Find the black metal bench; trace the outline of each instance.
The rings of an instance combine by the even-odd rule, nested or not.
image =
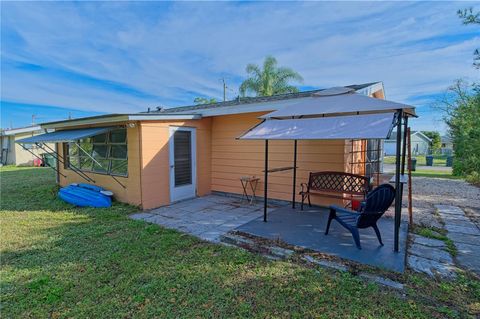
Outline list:
[[[303,210],[305,200],[308,199],[308,203],[311,208],[311,203],[310,196],[312,195],[347,200],[356,200],[363,201],[370,188],[369,178],[359,175],[348,173],[327,171],[329,172],[311,172],[309,175],[309,182],[301,184],[302,189],[299,194],[302,196],[301,209]]]

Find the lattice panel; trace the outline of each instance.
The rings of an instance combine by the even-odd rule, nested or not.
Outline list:
[[[353,194],[357,194],[361,195],[366,193],[368,189],[368,179],[365,177],[351,174],[343,173],[321,173],[319,174],[311,174],[309,182],[310,190],[325,191],[343,193]]]

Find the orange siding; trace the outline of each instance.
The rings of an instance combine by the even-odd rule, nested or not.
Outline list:
[[[128,127],[127,130],[128,157],[128,177],[115,176],[119,181],[127,187],[124,188],[120,185],[111,177],[109,175],[84,172],[96,181],[95,185],[103,187],[113,192],[116,200],[134,205],[141,205],[142,202],[140,184],[140,173],[139,130],[138,125],[132,128]],[[60,186],[65,186],[72,183],[89,183],[70,169],[64,169],[63,164],[59,164],[59,169],[61,173],[67,176],[66,178],[60,176]],[[63,155],[63,145],[58,143],[58,150],[59,154]]]
[[[250,113],[215,117],[212,120],[212,190],[242,194],[240,176],[253,175],[261,178],[257,190],[257,195],[263,196],[264,166],[264,141],[247,141],[234,139],[260,121],[257,117],[264,113]],[[345,171],[348,159],[345,155],[347,148],[346,142],[342,140],[328,141],[305,141],[298,141],[297,174],[296,193],[300,192],[300,183],[308,181],[308,174],[312,171]],[[292,200],[292,170],[269,174],[269,198]],[[288,166],[293,166],[293,141],[269,141],[269,168]],[[319,204],[332,203],[332,199],[312,198],[314,203]],[[296,200],[300,201],[300,196],[297,195]]]
[[[196,127],[197,171],[197,195],[202,196],[211,193],[211,130],[211,119],[207,118],[202,120],[182,121],[174,121],[142,122],[141,129],[142,187],[142,197],[143,201],[142,205],[144,209],[149,209],[170,204],[170,191],[169,182],[170,178],[169,159],[169,127],[174,126],[179,126]]]

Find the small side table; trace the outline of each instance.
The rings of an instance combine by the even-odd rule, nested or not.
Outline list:
[[[253,204],[256,198],[255,192],[260,178],[253,176],[244,176],[240,178],[243,190],[242,199],[246,198],[248,203]],[[249,185],[252,192],[251,196],[248,195],[248,189]]]

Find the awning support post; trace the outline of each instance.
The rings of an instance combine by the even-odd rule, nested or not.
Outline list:
[[[398,114],[397,119],[396,153],[395,188],[396,193],[395,200],[394,237],[394,251],[397,252],[399,251],[399,231],[401,220],[402,198],[402,189],[400,177],[401,171],[401,156],[402,124],[403,112],[400,108],[397,113]]]
[[[57,152],[56,152],[52,149],[46,144],[44,144],[36,143],[36,145],[46,151],[50,150],[51,151],[54,153],[54,158],[58,160],[60,163],[64,165],[65,163],[65,159]],[[75,166],[71,164],[70,165],[70,166],[75,173],[87,181],[95,183],[95,180],[94,180],[83,172],[78,168]],[[43,147],[41,146],[42,144],[43,146]]]
[[[86,151],[82,148],[81,147],[76,141],[75,144],[75,145],[90,158],[98,165],[103,168],[103,166],[92,156]],[[117,178],[112,175],[108,174],[112,179],[113,179],[121,186],[125,189],[126,189],[126,186],[121,183]]]
[[[267,200],[268,192],[268,140],[265,140],[265,162],[264,181],[264,222],[267,222],[267,214],[268,198]]]
[[[35,157],[41,160],[42,160],[42,158],[28,149],[22,144],[20,144],[23,149],[27,151]],[[53,167],[48,164],[46,165],[51,168],[56,172],[66,178],[66,176],[61,173],[60,172],[57,168]]]
[[[292,196],[292,209],[295,209],[296,195],[296,178],[297,160],[297,140],[294,140],[294,149],[293,168],[293,183]]]
[[[52,151],[54,155],[53,155],[55,159],[59,161],[61,164],[65,164],[65,160],[61,157],[59,153],[50,148],[47,144],[36,143],[36,145],[46,152],[48,152],[48,150]],[[71,167],[74,172],[88,182],[92,182],[95,183],[95,180],[94,180],[79,169],[75,166],[70,164]],[[63,175],[66,179],[66,176],[62,174],[62,177]]]

